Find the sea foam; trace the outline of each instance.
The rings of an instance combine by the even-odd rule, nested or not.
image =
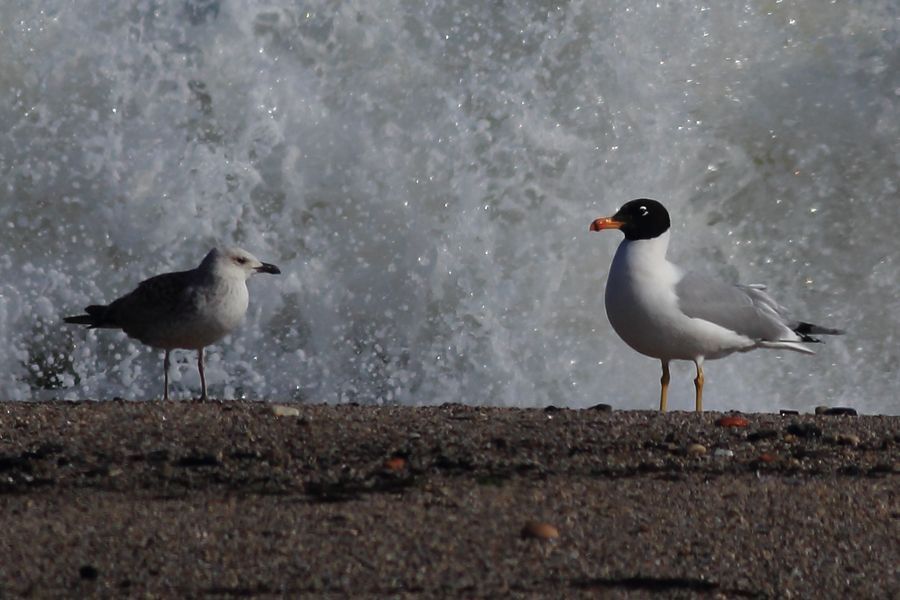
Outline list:
[[[900,267],[898,263],[900,129],[898,15],[894,3],[753,2],[724,6],[571,2],[225,2],[202,0],[174,3],[85,1],[5,5],[0,40],[0,223],[4,253],[0,260],[0,396],[8,399],[158,397],[159,356],[120,334],[67,328],[60,321],[91,302],[112,300],[152,274],[191,267],[215,244],[238,244],[285,271],[278,282],[251,282],[251,306],[243,327],[207,352],[209,388],[217,396],[334,402],[586,406],[602,401],[629,408],[655,408],[660,366],[626,347],[611,330],[602,307],[605,278],[619,235],[588,233],[589,223],[634,197],[658,197],[673,213],[672,260],[734,281],[768,284],[773,295],[805,319],[846,329],[848,334],[817,347],[817,357],[759,351],[707,364],[707,408],[760,411],[846,403],[866,412],[900,413],[895,393],[900,360]],[[674,366],[669,407],[692,407],[691,365]],[[200,386],[189,353],[181,353],[172,391],[187,398]]]

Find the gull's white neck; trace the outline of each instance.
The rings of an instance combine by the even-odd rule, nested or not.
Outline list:
[[[622,240],[613,259],[609,272],[606,289],[606,305],[612,321],[615,319],[613,313],[626,314],[641,306],[647,307],[656,306],[661,304],[675,306],[674,286],[683,276],[682,271],[666,259],[666,254],[671,232],[667,231],[655,238],[639,240]]]
[[[620,243],[612,263],[610,275],[612,277],[614,271],[625,269],[636,274],[651,271],[659,272],[661,270],[666,270],[666,266],[673,267],[666,259],[666,254],[670,239],[670,229],[655,238],[638,240],[624,240]]]

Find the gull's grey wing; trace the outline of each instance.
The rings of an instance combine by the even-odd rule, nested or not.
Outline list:
[[[689,317],[704,319],[757,341],[779,341],[796,340],[797,336],[785,314],[786,310],[765,292],[763,286],[730,285],[711,277],[695,273],[687,273],[676,285],[679,309]]]
[[[162,320],[171,320],[173,315],[188,315],[192,310],[193,297],[192,290],[197,285],[197,274],[195,270],[190,270],[157,275],[141,282],[136,289],[111,303],[107,310],[106,318],[119,326],[129,335],[143,340],[146,328],[155,326]]]

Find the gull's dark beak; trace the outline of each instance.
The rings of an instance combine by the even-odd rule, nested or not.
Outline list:
[[[270,263],[262,263],[261,267],[256,267],[255,270],[256,272],[265,273],[276,274],[280,274],[281,270],[275,265]]]
[[[602,217],[604,218],[599,218],[593,221],[590,226],[590,231],[599,231],[607,229],[621,229],[625,224],[624,222],[617,220],[613,217]]]

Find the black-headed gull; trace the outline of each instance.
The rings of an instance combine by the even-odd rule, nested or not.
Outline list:
[[[703,361],[760,348],[784,349],[809,354],[815,353],[803,344],[819,342],[812,335],[843,333],[837,330],[789,319],[784,308],[765,292],[765,286],[731,285],[707,276],[684,271],[665,258],[670,238],[670,217],[664,206],[656,200],[638,199],[626,203],[613,216],[594,220],[589,230],[621,229],[625,236],[614,256],[606,284],[605,302],[608,318],[615,331],[632,349],[662,362],[660,410],[666,411],[670,360],[690,360],[696,365],[696,411],[702,411]]]

